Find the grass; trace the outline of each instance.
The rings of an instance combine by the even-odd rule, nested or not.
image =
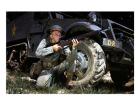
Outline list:
[[[27,81],[29,80],[24,80],[20,77],[24,77],[28,75],[29,74],[26,74],[22,72],[9,72],[7,73],[6,86],[6,92],[9,94],[111,94],[122,93],[126,93],[123,91],[117,90],[114,85],[113,83],[106,82],[102,81],[98,82],[99,83],[94,86],[91,86],[91,85],[84,87],[80,86],[82,87],[77,87],[70,89],[66,88],[65,86],[61,85],[58,83],[54,83],[51,87],[47,88],[40,88],[36,87],[36,84],[32,82]]]

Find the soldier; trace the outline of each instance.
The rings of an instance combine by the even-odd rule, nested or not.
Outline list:
[[[42,87],[49,87],[52,81],[52,77],[53,73],[52,71],[58,70],[63,71],[67,69],[69,69],[73,70],[74,66],[74,58],[76,53],[76,49],[75,48],[78,44],[79,43],[77,39],[73,39],[72,42],[72,51],[69,50],[71,49],[67,46],[63,46],[65,47],[65,53],[66,57],[64,61],[60,60],[63,57],[59,56],[62,54],[60,54],[63,48],[59,45],[57,44],[59,43],[62,36],[61,34],[64,32],[61,26],[57,25],[53,25],[49,30],[50,36],[49,34],[49,38],[43,39],[38,46],[36,51],[35,54],[39,57],[44,59],[42,61],[41,59],[38,63],[34,64],[32,68],[30,73],[31,77],[37,79],[37,86]],[[51,61],[49,61],[48,57],[50,57],[52,58]],[[52,67],[53,64],[54,64],[55,65],[57,64],[59,65]],[[51,63],[53,62],[52,60],[54,60],[54,63]]]

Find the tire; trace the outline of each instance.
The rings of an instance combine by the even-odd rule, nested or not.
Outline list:
[[[77,53],[81,53],[85,54],[86,58],[88,62],[87,64],[87,68],[83,68],[85,69],[83,70],[78,70],[80,69],[76,70],[81,72],[82,71],[82,75],[83,74],[79,79],[78,75],[77,78],[72,81],[72,82],[74,86],[85,85],[89,83],[95,84],[94,83],[100,80],[105,73],[106,69],[106,63],[104,51],[102,49],[100,45],[93,40],[85,40],[83,41],[82,41],[78,44],[77,49]],[[86,62],[85,62],[81,65],[86,65]]]

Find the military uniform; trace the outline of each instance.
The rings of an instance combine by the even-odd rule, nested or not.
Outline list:
[[[73,63],[76,57],[76,49],[73,49],[71,52],[70,49],[68,46],[64,46],[65,50],[64,50],[63,54],[65,54],[65,57],[62,57],[61,54],[63,52],[56,52],[54,53],[52,46],[55,44],[50,43],[49,39],[43,39],[40,43],[35,53],[36,55],[37,56],[41,58],[41,59],[38,63],[34,64],[34,66],[30,73],[31,77],[35,79],[37,79],[37,83],[36,85],[40,87],[49,87],[51,85],[53,72],[56,71],[65,71],[67,69],[73,70],[74,68],[74,63]],[[49,59],[50,58],[52,59]],[[49,61],[50,60],[52,61]]]

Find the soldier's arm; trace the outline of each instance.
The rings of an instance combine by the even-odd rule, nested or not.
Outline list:
[[[47,39],[43,39],[40,43],[38,47],[37,48],[36,53],[35,51],[36,56],[41,57],[48,55],[54,52],[53,49],[53,47],[51,46],[46,48],[46,43],[47,45],[46,40]]]

